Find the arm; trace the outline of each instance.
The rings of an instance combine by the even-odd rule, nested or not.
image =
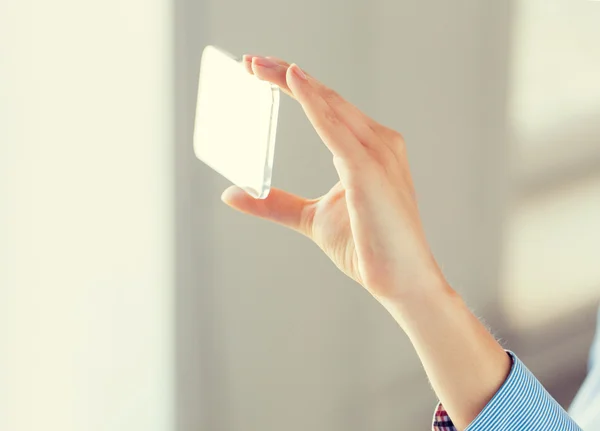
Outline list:
[[[544,431],[548,430],[563,431],[582,431],[577,425],[516,356],[507,354],[452,290],[442,284],[435,294],[426,294],[421,298],[409,298],[384,304],[408,335],[441,402],[434,416],[434,431],[466,430],[471,431]]]
[[[332,154],[340,180],[327,194],[317,199],[305,199],[274,188],[266,200],[255,200],[236,187],[226,190],[222,198],[227,204],[240,211],[276,222],[298,231],[315,241],[343,272],[365,287],[391,314],[411,340],[435,391],[452,420],[452,429],[497,431],[538,428],[517,426],[533,419],[532,401],[523,396],[523,392],[506,392],[520,382],[512,376],[519,376],[513,361],[446,282],[428,247],[420,220],[403,138],[396,132],[377,123],[295,65],[290,65],[280,60],[261,57],[245,57],[244,63],[249,72],[276,85],[299,102],[319,135]],[[561,421],[550,424],[574,424],[547,393],[541,389],[541,399],[561,415]],[[487,411],[502,418],[497,427],[472,428],[473,420],[489,425],[489,418],[480,418]],[[505,406],[509,407],[499,413],[489,405]],[[570,430],[575,427],[556,427],[539,429]],[[505,399],[497,398],[502,391],[512,394]],[[511,412],[519,415],[515,420],[511,419]]]
[[[430,288],[420,289],[418,295],[391,301],[382,301],[384,305],[408,335],[419,356],[435,392],[452,419],[457,429],[464,430],[475,418],[504,382],[511,368],[512,362],[509,356],[480,322],[469,310],[457,294],[440,280],[438,284],[433,284]]]

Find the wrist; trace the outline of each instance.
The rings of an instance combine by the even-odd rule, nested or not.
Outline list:
[[[439,309],[447,308],[449,304],[463,301],[458,294],[447,282],[440,272],[437,271],[412,284],[410,288],[401,289],[397,291],[398,293],[390,296],[380,297],[376,298],[400,325],[403,329],[407,330],[407,325],[418,320],[425,318],[432,313],[437,313]]]

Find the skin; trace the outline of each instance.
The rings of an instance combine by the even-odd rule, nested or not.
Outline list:
[[[274,188],[265,200],[256,200],[237,187],[230,187],[222,194],[222,200],[236,210],[278,223],[299,232],[314,241],[342,272],[362,285],[392,316],[409,337],[423,365],[435,391],[458,429],[463,430],[468,426],[501,386],[510,370],[511,362],[507,354],[446,281],[429,248],[423,230],[407,158],[404,139],[399,133],[378,123],[298,67],[275,58],[245,55],[243,62],[245,69],[259,79],[271,82],[299,102],[323,142],[331,152],[339,180],[328,193],[317,199],[306,199]]]

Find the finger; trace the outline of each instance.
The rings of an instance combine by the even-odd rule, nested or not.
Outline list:
[[[290,64],[278,58],[269,56],[265,57],[255,55],[243,54],[242,60],[246,69],[250,74],[254,74],[254,71],[252,69],[252,62],[253,58],[262,58],[271,60],[286,69],[290,66]]]
[[[284,92],[290,96],[294,97],[287,84],[286,79],[287,65],[283,65],[267,57],[260,57],[254,56],[251,61],[251,67],[254,75],[263,80],[268,81],[276,85]]]
[[[290,65],[291,64],[279,58],[270,56],[265,57],[277,63],[281,66],[287,68],[285,69],[289,68]]]
[[[372,146],[380,141],[374,129],[376,125],[375,121],[362,112],[354,105],[347,101],[335,91],[323,84],[313,77],[309,76],[308,79],[311,85],[315,88],[326,103],[336,112],[339,117],[353,133],[357,136],[361,143],[367,146]]]
[[[252,58],[255,56],[246,54],[242,56],[242,62],[244,66],[244,67],[248,73],[253,74],[252,65]]]
[[[272,189],[266,199],[255,199],[249,195],[237,186],[232,186],[225,190],[221,197],[222,201],[231,207],[241,212],[259,217],[282,225],[297,231],[307,236],[310,236],[312,220],[311,209],[314,202],[278,189]]]
[[[248,61],[252,70],[251,73],[263,80],[269,81],[277,85],[285,92],[293,98],[295,98],[288,86],[286,80],[286,74],[290,64],[287,62],[278,58],[269,56],[265,57],[255,56],[243,56],[248,57]],[[312,79],[311,75],[305,72],[310,81]],[[316,79],[314,83],[319,84]]]
[[[346,125],[335,110],[327,103],[313,86],[304,73],[297,65],[292,65],[287,69],[286,82],[305,112],[309,120],[325,144],[334,155],[343,158],[355,159],[364,155],[364,148],[357,138]]]
[[[373,143],[378,140],[374,128],[376,124],[373,120],[363,113],[355,106],[347,101],[336,92],[329,88],[307,73],[304,72],[312,86],[320,93],[323,98],[336,112],[340,118],[363,143]],[[254,74],[261,79],[271,82],[278,86],[289,95],[295,98],[287,83],[286,78],[287,70],[290,66],[286,61],[273,57],[262,57],[254,56],[251,61]]]

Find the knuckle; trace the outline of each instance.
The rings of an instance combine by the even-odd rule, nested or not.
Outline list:
[[[337,125],[340,121],[337,115],[333,109],[326,109],[324,112],[324,117],[327,122],[328,123],[332,125]]]
[[[395,146],[400,146],[404,144],[404,138],[402,134],[396,131],[388,128],[385,134],[385,137],[389,142]]]
[[[321,91],[321,94],[324,100],[329,103],[337,103],[341,99],[338,93],[335,91],[329,88],[325,87],[323,87]]]
[[[374,123],[372,127],[375,132],[385,141],[391,144],[400,145],[404,144],[404,138],[402,134],[388,127],[382,125],[378,123]]]
[[[389,147],[384,145],[373,150],[372,158],[376,161],[377,165],[386,169],[396,163],[396,158],[394,154]]]

